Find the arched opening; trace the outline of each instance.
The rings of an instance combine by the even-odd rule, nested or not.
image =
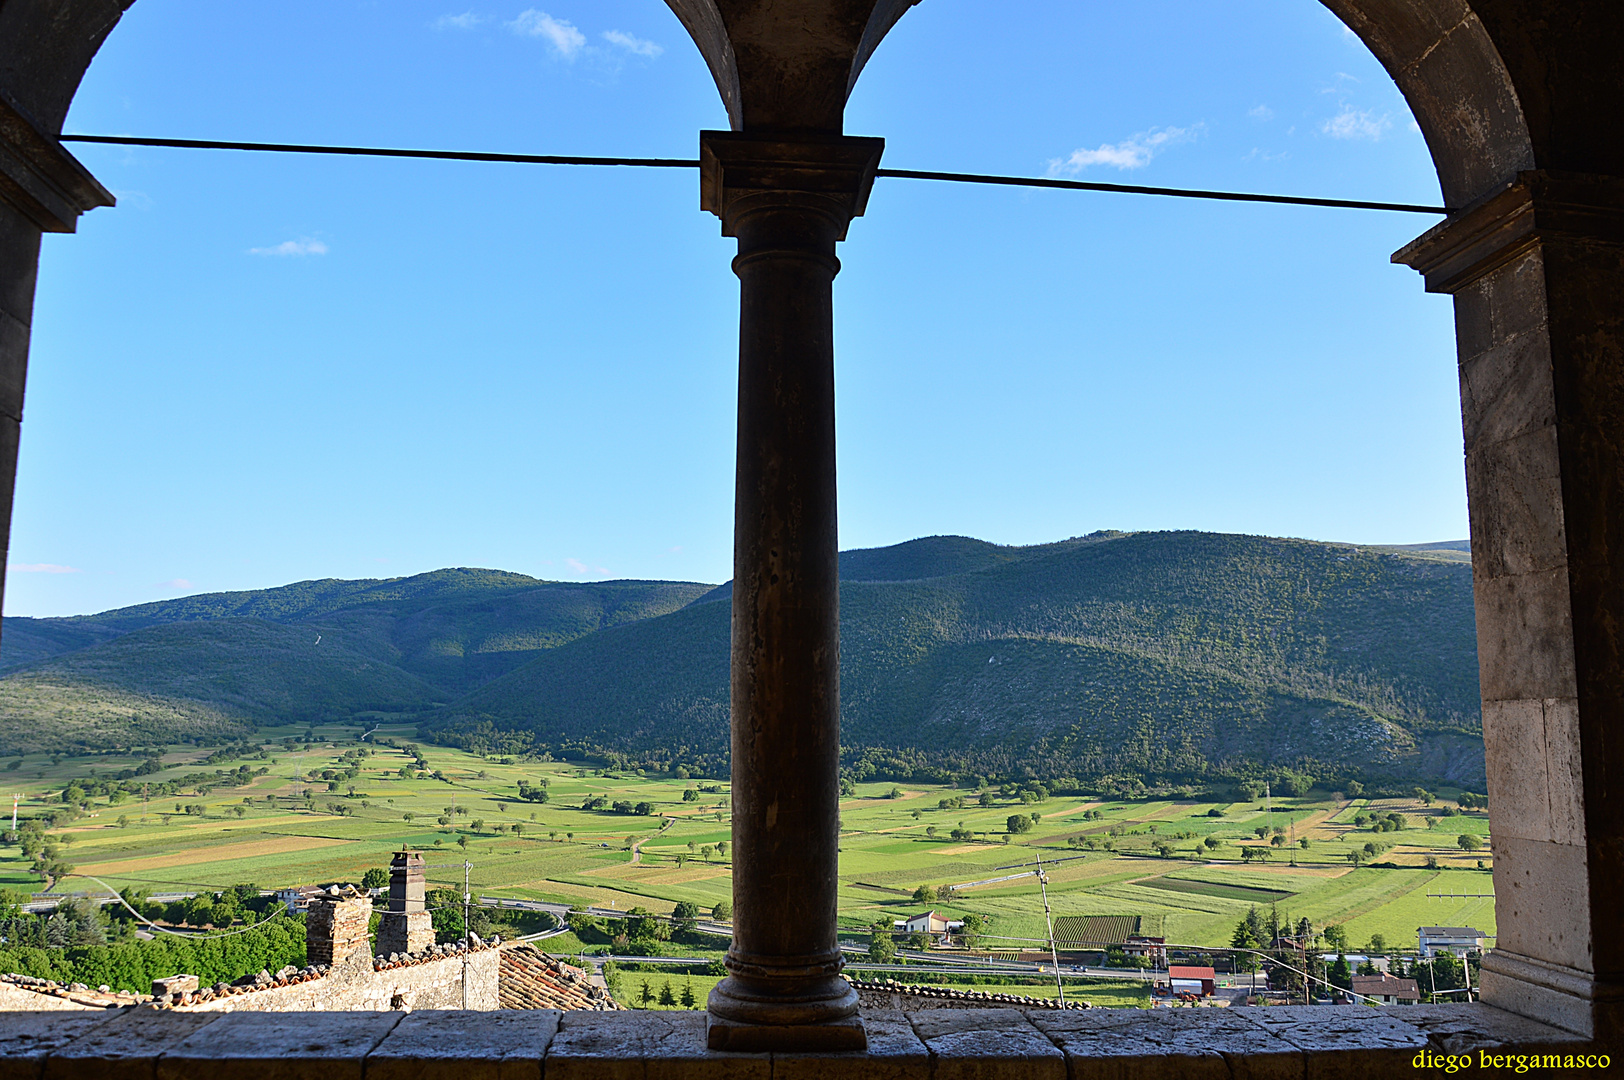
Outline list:
[[[1572,35],[1609,41],[1618,16],[1588,15],[1561,29],[1568,53],[1530,41],[1501,4],[1481,3],[1489,27],[1465,3],[1351,3],[1331,5],[1380,58],[1408,99],[1432,147],[1447,200],[1466,212],[1404,253],[1435,289],[1456,293],[1462,366],[1491,793],[1510,827],[1497,837],[1497,874],[1518,893],[1517,907],[1502,911],[1502,952],[1485,990],[1498,1003],[1590,1035],[1609,1024],[1618,943],[1594,908],[1591,889],[1608,880],[1605,853],[1615,830],[1605,779],[1619,768],[1603,737],[1619,692],[1612,614],[1619,605],[1608,553],[1615,454],[1608,405],[1621,395],[1612,372],[1616,349],[1595,327],[1614,327],[1616,199],[1606,151],[1586,151],[1582,123],[1617,74]],[[0,10],[0,39],[12,43],[0,69],[16,75],[9,89],[45,132],[56,130],[89,58],[119,13],[114,8],[8,1]],[[8,225],[5,267],[14,330],[5,359],[16,373],[6,439],[14,463],[38,227],[18,219]],[[1514,92],[1506,58],[1523,74],[1545,61],[1571,63],[1572,81],[1545,95],[1530,76]],[[784,93],[783,76],[756,84],[747,64],[738,95]],[[20,172],[30,176],[49,174],[52,148],[35,146]],[[713,29],[722,22],[716,4],[675,6],[695,26],[708,8]],[[1537,165],[1594,175],[1520,175]],[[704,34],[716,71],[733,62]],[[894,3],[873,17],[894,22],[902,8]],[[1535,154],[1529,127],[1542,139]]]

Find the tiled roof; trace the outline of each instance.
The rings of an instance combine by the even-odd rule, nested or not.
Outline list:
[[[592,985],[585,971],[549,957],[530,944],[518,944],[502,950],[499,971],[499,996],[501,1008],[526,1010],[543,1009],[608,1011],[622,1008],[603,988]]]
[[[1365,996],[1387,996],[1419,998],[1418,984],[1415,980],[1395,978],[1389,975],[1379,976],[1354,976],[1351,981],[1353,993]]]

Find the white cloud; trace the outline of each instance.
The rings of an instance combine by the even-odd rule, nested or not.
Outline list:
[[[1104,144],[1096,149],[1076,149],[1066,158],[1052,159],[1049,163],[1050,176],[1064,173],[1075,175],[1093,165],[1106,165],[1122,170],[1141,169],[1167,147],[1195,139],[1201,125],[1190,128],[1157,128],[1137,134],[1116,144]]]
[[[565,563],[571,572],[580,575],[596,574],[603,576],[609,576],[611,571],[602,567],[594,568],[579,560],[572,558],[566,558]]]
[[[463,30],[471,29],[486,21],[485,17],[471,11],[458,15],[441,15],[432,25],[433,29],[440,30],[452,29]]]
[[[328,246],[322,241],[310,238],[302,238],[297,240],[288,240],[274,246],[248,249],[249,254],[264,256],[300,257],[310,255],[322,256],[329,252]]]
[[[618,30],[609,30],[602,35],[605,40],[636,55],[652,58],[661,55],[664,51],[663,47],[654,42],[638,38],[628,33]]]
[[[1327,120],[1321,126],[1322,133],[1336,139],[1378,141],[1392,126],[1389,114],[1378,115],[1372,110],[1357,110],[1345,104],[1337,116]]]
[[[158,587],[173,590],[189,590],[193,588],[192,583],[186,579],[177,578],[165,582],[159,583]]]
[[[30,573],[61,574],[81,573],[81,569],[68,566],[53,564],[42,563],[38,564],[8,564],[7,571]]]
[[[1261,104],[1249,110],[1248,116],[1255,120],[1266,122],[1272,120],[1275,115],[1274,111],[1266,105]]]
[[[546,39],[559,55],[567,59],[573,58],[586,44],[586,38],[575,26],[566,21],[557,19],[536,9],[527,9],[514,20],[506,24],[515,34]]]

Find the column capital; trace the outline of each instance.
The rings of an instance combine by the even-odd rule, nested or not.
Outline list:
[[[115,199],[74,156],[67,152],[53,134],[45,132],[0,90],[0,199],[13,207],[43,232],[72,233],[80,214],[97,206],[115,206]]]
[[[1409,266],[1423,274],[1427,292],[1456,293],[1545,242],[1561,240],[1624,245],[1624,177],[1529,170],[1496,192],[1459,211],[1394,254],[1392,262]]]
[[[724,235],[735,236],[738,216],[753,209],[799,207],[822,212],[838,219],[838,239],[844,239],[850,219],[863,215],[884,148],[883,138],[802,134],[775,136],[705,130],[701,135],[701,208],[721,218]]]

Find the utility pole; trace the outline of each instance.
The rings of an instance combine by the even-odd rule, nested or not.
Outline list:
[[[468,1008],[468,954],[470,929],[469,925],[471,893],[470,880],[471,862],[465,860],[463,865],[465,877],[463,898],[464,914],[463,954],[462,959],[462,1006],[465,1012]]]
[[[1041,850],[1037,848],[1037,873],[1044,906],[1050,946],[1056,977],[1058,999],[1063,1007],[1065,1002],[1063,985],[1054,934],[1052,915],[1046,891],[1047,876],[1042,869]]]
[[[18,805],[22,796],[13,793],[12,833],[18,832]]]

